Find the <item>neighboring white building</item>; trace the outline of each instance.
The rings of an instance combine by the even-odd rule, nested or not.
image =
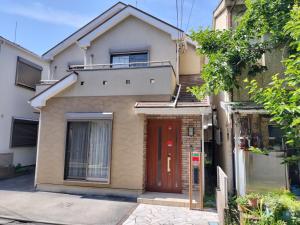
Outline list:
[[[0,101],[0,176],[7,167],[15,166],[19,165],[23,166],[34,165],[36,156],[36,139],[39,116],[28,103],[29,99],[35,95],[35,85],[40,82],[42,73],[48,73],[48,64],[42,60],[39,56],[12,42],[0,36],[0,92],[1,96]]]

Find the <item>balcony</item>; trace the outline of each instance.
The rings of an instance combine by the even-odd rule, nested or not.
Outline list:
[[[112,96],[135,95],[173,95],[176,84],[176,79],[174,70],[169,61],[162,61],[160,62],[138,62],[123,64],[104,64],[82,65],[74,65],[70,66],[70,71],[76,71],[78,74],[78,81],[74,84],[74,88],[71,88],[64,93],[64,96]]]

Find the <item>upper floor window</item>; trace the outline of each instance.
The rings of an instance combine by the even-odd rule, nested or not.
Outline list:
[[[137,53],[124,53],[112,54],[111,57],[111,63],[113,64],[112,67],[115,68],[120,68],[139,67],[143,67],[147,66],[148,56],[148,52],[141,52]]]
[[[42,67],[39,66],[23,58],[19,57],[18,57],[17,61],[16,78],[16,85],[22,86],[28,88],[32,90],[35,90],[36,88],[36,84],[38,84],[40,82],[41,78]]]

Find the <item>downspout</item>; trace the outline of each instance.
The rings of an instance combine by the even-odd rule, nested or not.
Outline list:
[[[34,188],[37,189],[37,181],[38,171],[38,167],[39,151],[40,141],[41,119],[41,109],[39,108],[34,108],[39,111],[39,117],[38,132],[37,141],[36,156],[35,171],[34,184]]]
[[[179,84],[179,59],[180,55],[179,52],[180,46],[179,46],[180,44],[178,39],[176,42],[176,84]]]
[[[234,128],[234,117],[232,113],[231,116],[231,140],[232,156],[232,162],[233,178],[233,194],[235,195],[237,194],[236,181],[236,174],[235,155],[236,153],[234,152],[238,149],[235,149],[235,142],[234,133],[235,135]],[[230,93],[230,101],[233,102],[233,90],[231,90]]]
[[[204,114],[201,115],[202,122],[201,126],[202,128],[201,137],[202,141],[201,145],[202,144],[201,150],[202,162],[201,167],[202,165],[202,192],[203,190],[202,194],[202,198],[204,198],[205,188],[205,165],[204,167],[205,163],[205,154],[204,149],[205,145],[204,140]]]
[[[233,192],[235,196],[237,192],[236,185],[236,174],[235,169],[236,171],[235,158],[235,148],[232,147],[235,146],[234,131],[234,117],[232,113],[231,116],[231,137],[232,155],[232,160],[233,178]],[[229,28],[232,28],[232,12],[236,4],[237,0],[235,0],[232,6],[229,11],[229,20],[228,22]],[[233,102],[233,90],[231,90],[230,93],[230,101]]]

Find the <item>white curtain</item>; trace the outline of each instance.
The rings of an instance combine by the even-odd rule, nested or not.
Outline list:
[[[88,146],[89,136],[89,123],[87,122],[69,122],[68,138],[67,147],[67,169],[66,167],[67,174],[66,174],[68,178],[85,178],[86,175],[87,157],[86,147]]]
[[[117,56],[113,56],[112,59],[112,65],[113,63],[112,67],[115,68],[125,68],[129,67],[129,55],[121,55]],[[115,64],[117,65],[114,65]]]
[[[112,120],[100,120],[96,121],[90,122],[90,134],[88,160],[87,179],[94,180],[107,181],[109,177],[109,162],[110,158],[109,156],[111,144],[111,138]]]

